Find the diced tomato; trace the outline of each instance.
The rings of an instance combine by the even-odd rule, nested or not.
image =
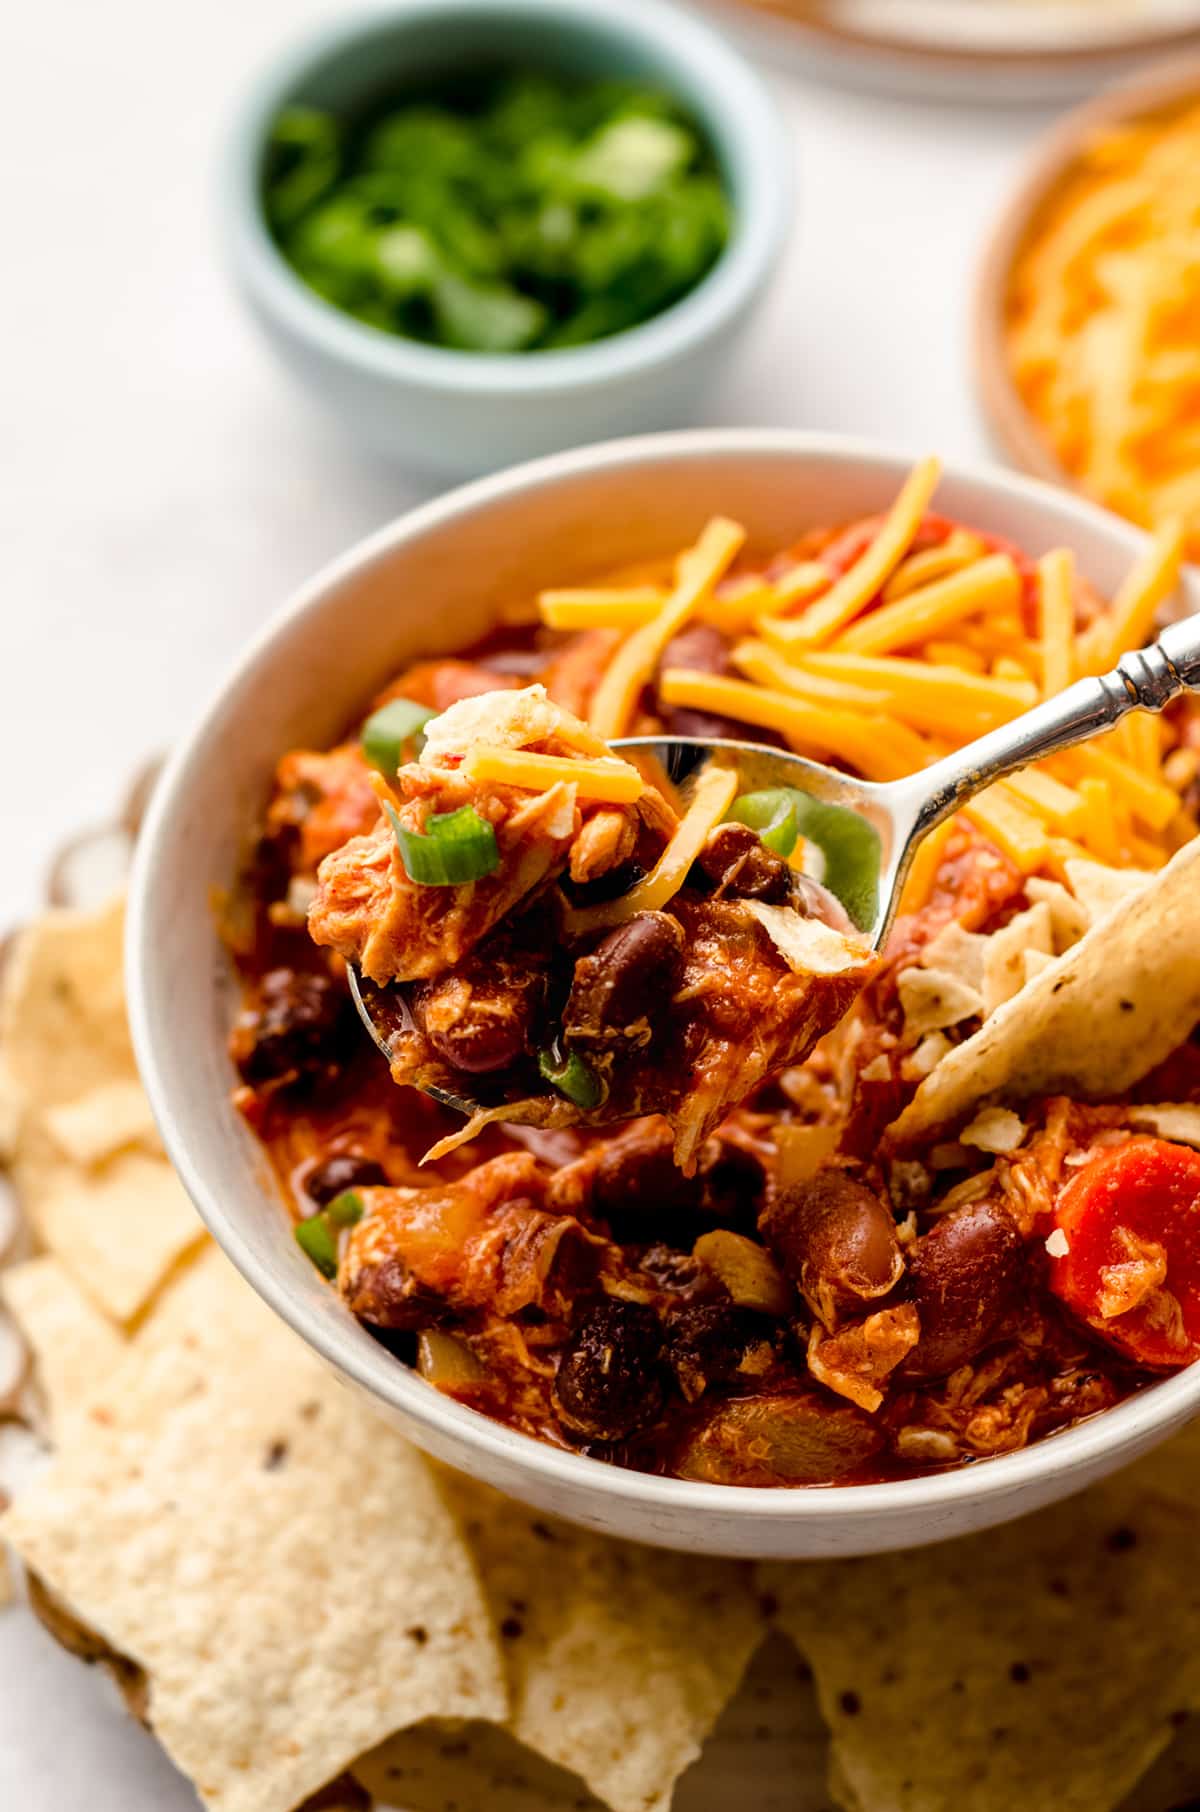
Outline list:
[[[1161,1369],[1179,1368],[1200,1357],[1200,1152],[1141,1136],[1101,1154],[1077,1172],[1058,1198],[1053,1219],[1070,1249],[1051,1260],[1050,1286],[1070,1310],[1136,1363]]]

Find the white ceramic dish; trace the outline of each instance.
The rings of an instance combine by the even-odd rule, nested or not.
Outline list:
[[[675,426],[693,420],[705,388],[723,371],[729,351],[765,293],[784,243],[790,212],[791,152],[767,90],[748,63],[709,25],[660,0],[389,0],[308,34],[275,60],[237,109],[226,143],[219,192],[219,222],[231,276],[275,352],[313,398],[363,444],[420,469],[459,477],[607,435]],[[310,103],[345,115],[384,92],[488,63],[536,66],[587,78],[623,77],[644,81],[673,95],[701,124],[712,146],[733,204],[730,241],[708,274],[679,302],[638,326],[578,348],[504,355],[459,352],[377,331],[323,301],[287,264],[268,231],[260,201],[265,147],[274,118],[287,103]]]
[[[170,1154],[212,1233],[253,1286],[315,1349],[425,1449],[518,1498],[601,1531],[683,1549],[732,1555],[792,1557],[861,1553],[914,1545],[997,1523],[1077,1490],[1151,1446],[1200,1410],[1200,1365],[1155,1385],[1096,1420],[1023,1451],[943,1475],[863,1487],[780,1490],[729,1488],[638,1474],[542,1445],[449,1400],[397,1362],[356,1323],[297,1248],[260,1150],[227,1101],[235,1077],[225,1049],[234,999],[210,909],[210,889],[230,882],[281,752],[301,742],[320,747],[335,737],[373,689],[410,657],[459,648],[483,632],[502,601],[683,545],[718,510],[746,523],[755,544],[783,546],[806,526],[875,512],[891,501],[911,461],[904,454],[801,432],[729,430],[645,437],[554,456],[460,489],[397,520],[314,577],[258,637],[171,763],[154,797],[134,866],[128,950],[131,1019],[141,1069]],[[937,506],[1038,553],[1067,541],[1091,581],[1110,593],[1144,542],[1137,530],[1066,492],[996,471],[949,470]],[[1189,575],[1191,608],[1200,608],[1200,577]]]

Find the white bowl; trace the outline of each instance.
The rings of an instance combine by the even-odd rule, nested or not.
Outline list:
[[[540,1509],[608,1533],[686,1550],[759,1557],[846,1555],[910,1546],[995,1524],[1079,1489],[1163,1438],[1200,1409],[1200,1365],[1156,1384],[1095,1420],[1019,1452],[944,1474],[870,1486],[779,1489],[724,1487],[641,1474],[537,1443],[442,1395],[390,1356],[351,1316],[298,1250],[260,1149],[228,1102],[235,1076],[225,1048],[233,1007],[231,976],[212,920],[210,889],[228,883],[267,795],[276,758],[294,744],[327,745],[394,669],[417,655],[455,650],[482,633],[500,602],[684,545],[716,511],[745,522],[755,545],[777,549],[808,526],[877,512],[892,500],[911,462],[908,456],[846,441],[786,431],[723,431],[634,438],[552,457],[467,486],[405,516],[357,546],[310,581],[254,642],[163,776],[142,834],[133,877],[128,949],[132,1025],[139,1062],[170,1156],[213,1235],[256,1290],[322,1355],[422,1447]],[[1083,573],[1110,594],[1145,542],[1140,532],[1081,499],[1023,477],[952,468],[943,480],[937,507],[1038,553],[1065,542],[1075,548]],[[1190,604],[1200,608],[1200,587],[1190,575]]]

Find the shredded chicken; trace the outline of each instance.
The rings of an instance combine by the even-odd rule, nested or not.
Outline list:
[[[919,1314],[912,1304],[903,1304],[890,1308],[881,1309],[829,1336],[815,1323],[811,1331],[808,1348],[808,1367],[814,1378],[869,1413],[878,1410],[885,1396],[880,1387],[916,1344],[920,1335]]]

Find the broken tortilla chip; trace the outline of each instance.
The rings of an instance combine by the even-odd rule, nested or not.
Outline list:
[[[1037,975],[991,1016],[977,1033],[958,1046],[928,1076],[886,1136],[893,1145],[903,1147],[991,1101],[1062,1092],[1097,1100],[1120,1092],[1145,1075],[1189,1036],[1200,1017],[1200,938],[1197,934],[1196,888],[1200,880],[1199,839],[1180,850],[1150,884],[1129,893],[1063,957]]]
[[[119,895],[97,912],[57,910],[46,913],[21,933],[5,969],[0,1005],[0,1040],[11,1079],[40,1109],[70,1101],[121,1076],[137,1076],[126,1018],[122,975],[123,901]]]
[[[1129,1123],[1138,1129],[1151,1132],[1160,1138],[1200,1149],[1200,1103],[1133,1105],[1128,1110]]]
[[[123,1078],[97,1087],[71,1101],[46,1110],[43,1122],[61,1151],[82,1167],[93,1165],[128,1147],[135,1147],[162,1156],[163,1150],[149,1103],[139,1080]]]
[[[497,1625],[501,1629],[512,1707],[508,1729],[529,1748],[578,1776],[616,1812],[658,1812],[669,1805],[675,1782],[692,1761],[736,1688],[764,1630],[744,1564],[666,1552],[606,1538],[557,1522],[454,1475],[447,1475],[447,1488],[477,1559]]]
[[[58,1447],[68,1438],[90,1395],[98,1389],[124,1355],[129,1344],[111,1320],[100,1312],[56,1257],[40,1256],[0,1272],[0,1297],[11,1312],[34,1357],[37,1387],[46,1413],[51,1438]]]
[[[65,1264],[82,1288],[114,1319],[127,1322],[142,1310],[180,1259],[205,1237],[202,1224],[168,1160],[136,1150],[122,1150],[101,1165],[85,1171],[58,1154],[45,1130],[36,1126],[26,1135],[13,1175],[19,1200],[41,1242]]]
[[[87,1424],[0,1524],[21,1559],[80,1620],[147,1675],[149,1720],[160,1741],[216,1812],[287,1812],[396,1729],[434,1715],[502,1719],[507,1702],[497,1644],[471,1557],[426,1461],[399,1437],[381,1438],[380,1424],[256,1298],[213,1247],[182,1278],[172,1300],[88,1404]]]
[[[1063,866],[1070,890],[1093,924],[1102,919],[1131,894],[1143,891],[1154,878],[1149,870],[1117,868],[1085,858],[1068,858]]]
[[[1057,1506],[1009,1526],[913,1552],[802,1566],[762,1567],[760,1582],[778,1601],[778,1622],[813,1665],[820,1701],[833,1738],[830,1783],[842,1806],[871,1812],[1010,1812],[1013,1807],[1054,1807],[1057,1812],[1110,1812],[1166,1747],[1181,1715],[1199,1702],[1200,1662],[1194,1639],[1200,1592],[1194,1566],[1194,1461],[1189,1451],[1168,1470],[1136,1467],[1074,1499],[1066,1516]],[[1171,1494],[1154,1488],[1163,1476],[1177,1479]],[[1197,1445],[1190,1432],[1171,1445]]]
[[[1021,990],[1026,980],[1025,956],[1036,953],[1053,956],[1051,907],[1047,902],[1041,901],[1014,916],[1008,923],[987,938],[984,957],[983,1000],[984,1017],[988,1017]]]
[[[980,1016],[983,1008],[982,994],[951,970],[942,970],[935,967],[911,967],[900,972],[897,979],[897,991],[905,1019],[905,1029],[908,1036],[915,1038],[956,1025],[964,1019]]]

